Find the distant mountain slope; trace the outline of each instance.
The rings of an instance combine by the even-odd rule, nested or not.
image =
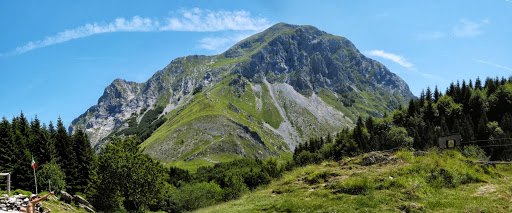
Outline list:
[[[137,83],[116,79],[105,91],[99,102],[73,121],[69,132],[82,128],[90,135],[92,145],[98,150],[109,136],[136,135],[145,140],[142,146],[148,154],[162,161],[177,161],[198,159],[211,162],[222,161],[238,157],[264,158],[270,156],[278,156],[291,150],[307,138],[337,132],[343,126],[352,126],[357,116],[378,116],[393,110],[413,96],[405,82],[380,63],[362,55],[348,39],[323,32],[312,26],[301,26],[279,23],[238,43],[222,54],[213,56],[191,56],[175,59],[167,67],[157,72],[145,83]]]

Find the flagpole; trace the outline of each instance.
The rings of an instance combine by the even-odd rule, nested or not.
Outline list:
[[[36,173],[35,172],[35,168],[33,169],[34,173],[35,185],[36,193],[34,194],[38,194],[37,184]]]
[[[32,155],[31,167],[33,168],[34,174],[35,185],[36,193],[34,194],[38,194],[37,185],[36,173],[35,172],[36,164]]]

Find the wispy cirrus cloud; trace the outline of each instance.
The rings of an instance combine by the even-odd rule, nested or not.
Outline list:
[[[475,22],[465,19],[461,19],[458,25],[456,25],[453,29],[453,34],[457,37],[475,37],[484,33],[483,29],[482,28],[483,26],[489,24],[489,20],[487,19],[482,20],[477,22]]]
[[[372,56],[377,56],[386,59],[390,60],[398,64],[403,67],[408,68],[412,68],[415,66],[410,62],[408,61],[402,56],[391,53],[386,52],[382,50],[369,50],[371,51],[367,51],[366,54]]]
[[[511,68],[501,65],[486,61],[480,60],[475,60],[476,62],[485,64],[489,65],[503,69],[507,70],[512,71],[512,68]]]
[[[153,31],[158,24],[158,22],[147,18],[142,18],[138,16],[134,16],[131,20],[127,20],[124,18],[118,18],[112,22],[105,24],[98,23],[88,24],[73,29],[67,30],[60,32],[53,36],[49,36],[44,39],[35,41],[31,41],[26,44],[22,46],[17,47],[12,54],[19,54],[27,52],[35,49],[44,47],[68,41],[75,39],[91,36],[96,34],[116,32],[146,32]]]
[[[244,10],[236,11],[216,11],[204,10],[197,8],[190,10],[180,10],[182,17],[174,17],[166,18],[165,24],[160,27],[159,30],[164,31],[185,31],[208,32],[228,30],[236,30],[240,31],[244,30],[259,31],[268,27],[270,22],[265,18],[259,18],[251,17],[250,13]]]
[[[152,32],[175,31],[211,32],[228,30],[237,31],[253,31],[262,30],[270,26],[269,21],[265,18],[258,18],[254,17],[248,12],[243,10],[235,11],[218,11],[204,10],[197,8],[188,10],[184,9],[174,13],[178,15],[174,17],[165,17],[162,22],[156,18],[148,18],[135,16],[130,19],[122,18],[118,18],[111,22],[99,22],[89,23],[72,29],[68,29],[40,40],[30,41],[24,45],[16,47],[14,51],[7,53],[0,53],[0,56],[15,55],[24,53],[32,50],[49,46],[65,42],[98,34],[120,32]]]
[[[235,43],[244,39],[252,35],[253,34],[247,34],[241,33],[243,34],[237,34],[232,36],[216,37],[206,37],[200,40],[198,46],[199,48],[208,50],[213,51],[215,50],[220,51],[224,51]]]
[[[384,50],[369,50],[371,51],[367,51],[364,53],[370,56],[375,56],[390,60],[411,71],[423,77],[440,81],[446,81],[445,79],[439,76],[434,75],[427,73],[421,72],[415,67],[413,63],[409,62],[406,58],[400,55],[395,54],[383,51]]]

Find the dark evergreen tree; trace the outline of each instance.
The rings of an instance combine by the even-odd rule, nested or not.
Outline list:
[[[441,95],[439,91],[437,86],[435,86],[434,95],[434,103],[437,103]]]
[[[3,172],[12,172],[13,166],[13,157],[14,148],[12,142],[11,129],[11,125],[8,120],[4,117],[3,116],[0,126],[0,171]]]
[[[431,103],[433,102],[432,97],[432,93],[430,87],[427,87],[426,94],[425,93],[425,98],[427,103]]]
[[[407,111],[408,118],[409,117],[410,117],[414,116],[417,110],[416,111],[415,101],[412,99],[410,99],[409,104]]]
[[[31,156],[27,144],[28,127],[28,123],[22,113],[21,113],[20,117],[13,118],[12,125],[11,137],[13,148],[13,154],[11,163],[13,167],[11,178],[12,183],[11,187],[35,192],[35,184],[33,181],[33,172],[31,166]],[[25,134],[21,133],[25,131]]]
[[[83,131],[79,129],[75,133],[72,137],[72,146],[74,154],[76,157],[76,164],[74,182],[72,186],[75,192],[84,192],[86,187],[88,186],[90,182],[92,169],[94,164],[93,151],[91,147],[87,135]]]
[[[361,150],[365,152],[371,150],[371,148],[369,145],[368,141],[367,134],[363,121],[361,117],[359,117],[356,123],[356,125],[353,131],[353,138],[356,143],[361,149]]]
[[[482,89],[482,85],[481,81],[479,77],[477,77],[477,79],[475,81],[475,90],[481,90]]]
[[[55,137],[55,144],[57,155],[56,161],[59,165],[66,175],[66,182],[69,187],[70,185],[72,190],[73,190],[75,185],[75,179],[77,176],[76,165],[77,159],[76,161],[76,156],[71,145],[71,139],[66,130],[64,126],[60,117],[59,117],[57,121],[57,129]],[[74,191],[71,191],[73,193]]]
[[[45,146],[46,144],[44,140],[42,133],[41,125],[39,120],[36,115],[35,120],[31,121],[29,135],[29,140],[28,140],[30,152],[40,165],[47,163],[49,160],[46,154],[46,150],[47,150]]]

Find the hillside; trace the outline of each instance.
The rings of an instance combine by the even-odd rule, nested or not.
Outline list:
[[[358,116],[381,116],[394,110],[413,96],[405,82],[380,63],[362,55],[348,39],[323,32],[312,26],[300,26],[279,23],[238,43],[220,55],[210,56],[191,56],[175,59],[167,67],[157,72],[146,83],[137,83],[118,79],[106,88],[98,103],[73,121],[69,132],[84,128],[97,152],[109,137],[135,135],[146,141],[141,145],[146,153],[161,161],[186,161],[192,163],[220,162],[239,157],[262,158],[285,155],[306,139],[338,131],[342,127],[353,127]]]
[[[423,152],[400,151],[396,153],[374,152],[351,158],[346,158],[338,162],[325,162],[319,165],[300,167],[285,173],[283,177],[236,200],[198,210],[197,212],[261,212],[265,211],[274,212],[512,212],[510,187],[512,187],[512,166],[499,165],[495,168],[489,165],[481,165],[470,163],[474,160],[463,157],[459,152],[450,150],[442,152],[435,150]]]

